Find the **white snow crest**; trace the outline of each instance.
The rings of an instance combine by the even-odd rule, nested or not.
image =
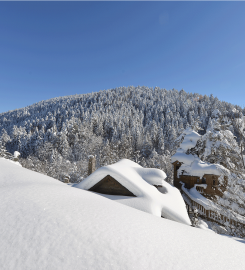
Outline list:
[[[6,159],[2,157],[0,157],[0,160],[4,160],[12,163],[21,167],[23,166],[18,162],[13,161],[8,159]]]

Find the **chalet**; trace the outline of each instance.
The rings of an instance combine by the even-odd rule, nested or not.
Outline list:
[[[97,178],[98,181],[91,187],[87,190],[102,194],[113,195],[130,196],[135,197],[135,195],[113,177],[109,174],[113,174],[115,173],[110,173],[103,177]],[[88,169],[88,175],[91,175],[95,170],[95,156],[91,155],[87,158],[89,158]],[[166,176],[163,175],[164,180]],[[83,184],[85,183],[83,180]]]
[[[205,184],[207,185],[205,190],[203,186],[198,187],[197,185],[196,189],[202,194],[207,195],[217,195],[221,193],[218,189],[219,181],[219,177],[218,173],[216,174],[211,174],[206,173],[201,176],[189,175],[183,172],[178,172],[178,171],[183,163],[177,160],[172,163],[173,164],[174,172],[174,186],[181,190],[181,183],[179,182],[185,183],[185,187],[188,189],[194,188],[195,184]]]
[[[89,177],[81,183],[83,186],[87,182],[89,183],[94,182],[94,185],[91,185],[87,190],[102,194],[113,195],[130,196],[135,197],[136,195],[126,187],[128,182],[131,182],[131,177],[138,178],[142,178],[143,181],[157,188],[161,188],[166,175],[162,170],[157,169],[143,168],[138,164],[132,161],[124,159],[116,163],[111,165],[105,166],[96,171],[95,170],[95,157],[91,155],[89,156],[88,173]],[[91,180],[95,178],[97,180]]]
[[[96,193],[107,198],[137,209],[157,216],[167,218],[179,222],[190,225],[190,221],[186,209],[185,204],[181,195],[177,189],[173,187],[165,181],[166,175],[162,170],[150,168],[144,168],[135,162],[125,159],[123,159],[116,163],[106,166],[100,168],[91,173],[88,177],[78,184],[74,185],[74,187],[79,188]]]
[[[212,164],[202,161],[198,156],[198,150],[196,154],[192,154],[187,151],[194,148],[201,137],[199,134],[190,128],[187,128],[184,132],[185,137],[176,152],[171,158],[174,170],[174,186],[181,190],[182,186],[180,182],[185,183],[185,188],[190,189],[196,185],[196,189],[201,193],[205,195],[210,195],[221,194],[218,188],[219,184],[219,178],[221,174],[221,170],[223,166],[216,164]]]

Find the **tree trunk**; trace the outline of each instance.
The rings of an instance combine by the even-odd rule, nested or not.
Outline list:
[[[240,145],[241,145],[241,156],[243,164],[243,168],[245,169],[244,159],[243,156],[242,143],[242,141]]]

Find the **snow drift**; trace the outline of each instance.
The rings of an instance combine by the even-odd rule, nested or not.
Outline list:
[[[1,270],[54,269],[64,270],[71,269],[101,269],[105,270],[114,269],[166,269],[186,269],[190,270],[207,269],[245,269],[244,245],[221,236],[165,219],[159,218],[112,201],[90,192],[75,188],[69,186],[49,177],[28,170],[16,165],[9,161],[0,159],[0,215],[1,219],[0,226],[0,262]]]

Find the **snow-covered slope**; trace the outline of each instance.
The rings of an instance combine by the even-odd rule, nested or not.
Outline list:
[[[215,234],[165,219],[159,218],[123,205],[114,202],[93,193],[71,187],[49,177],[25,169],[6,160],[0,159],[0,196],[1,200],[0,207],[0,265],[1,270],[11,270],[48,269],[52,270],[73,269],[141,269],[153,270],[160,269],[189,269],[230,269],[245,269],[245,260],[244,256],[245,245]]]
[[[161,216],[187,225],[191,225],[191,223],[187,213],[184,201],[178,189],[165,182],[166,175],[162,170],[151,168],[144,168],[138,164],[128,159],[123,159],[114,164],[102,167],[97,170],[77,185],[75,187],[87,190],[89,189],[108,175],[112,176],[115,179],[121,184],[133,193],[137,197],[115,196],[106,195],[106,197],[140,210],[161,217]],[[163,186],[159,189],[164,193],[161,193],[158,189],[152,185],[158,185]]]

